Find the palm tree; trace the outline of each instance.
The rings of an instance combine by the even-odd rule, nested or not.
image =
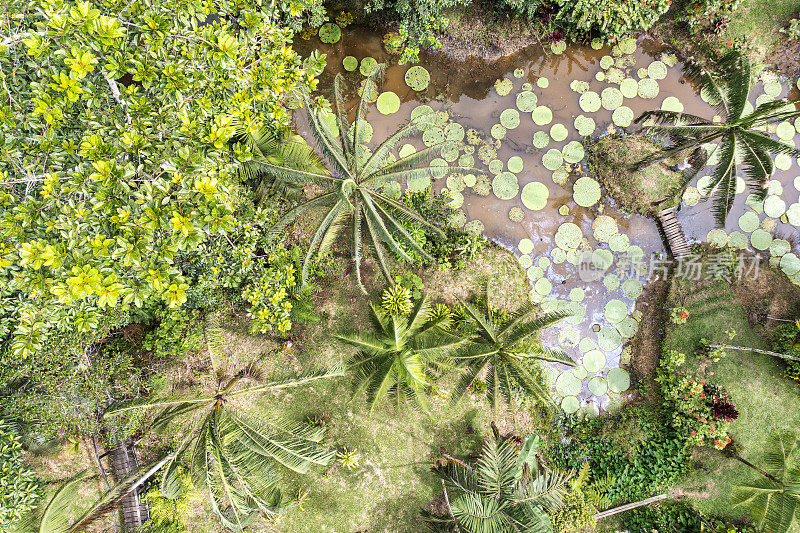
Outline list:
[[[476,305],[461,300],[462,308],[473,324],[475,331],[464,345],[457,348],[451,357],[464,365],[461,375],[452,393],[452,400],[455,404],[464,396],[474,382],[485,372],[486,380],[486,394],[494,409],[498,408],[500,401],[510,402],[514,390],[518,389],[544,403],[552,402],[550,391],[532,375],[526,365],[533,360],[556,362],[574,366],[574,362],[560,350],[543,347],[536,337],[541,330],[565,317],[565,313],[557,312],[535,317],[536,306],[528,303],[515,313],[506,313],[493,309],[489,304],[487,292],[485,288],[477,297]]]
[[[714,150],[719,152],[719,162],[713,172],[710,186],[714,188],[712,212],[718,225],[723,226],[734,201],[737,177],[737,160],[741,159],[748,188],[761,199],[766,194],[765,183],[774,170],[770,154],[786,154],[800,158],[800,151],[791,146],[770,138],[765,131],[767,126],[800,117],[800,111],[794,108],[800,101],[789,102],[782,100],[764,103],[746,115],[745,109],[752,84],[751,65],[746,56],[733,50],[723,57],[715,71],[707,71],[696,65],[687,66],[687,77],[696,80],[705,99],[712,104],[722,121],[716,122],[692,114],[667,111],[648,111],[637,118],[637,122],[651,119],[656,123],[646,128],[645,132],[667,140],[671,145],[642,160],[639,169],[678,154],[690,154],[686,183],[707,164],[708,154],[702,145],[716,142]]]
[[[749,505],[757,528],[774,533],[786,533],[797,521],[797,511],[800,507],[800,466],[797,455],[800,438],[797,432],[779,432],[769,436],[765,458],[765,466],[763,470],[745,461],[740,460],[760,473],[764,478],[735,487],[733,496],[735,505]]]
[[[387,313],[375,305],[371,306],[375,332],[359,332],[337,335],[337,338],[359,350],[347,363],[349,370],[354,376],[355,389],[354,398],[365,392],[371,410],[385,397],[392,396],[398,409],[402,406],[404,399],[409,398],[422,408],[427,410],[426,392],[430,385],[430,377],[434,368],[443,368],[447,365],[443,359],[447,352],[462,341],[459,337],[444,332],[438,326],[448,317],[441,315],[435,318],[429,317],[430,308],[427,295],[423,294],[408,316],[398,316]]]
[[[106,417],[134,409],[162,408],[150,427],[157,432],[163,431],[173,420],[200,412],[201,416],[189,419],[189,428],[182,427],[181,432],[186,435],[162,473],[160,484],[161,491],[166,497],[177,498],[181,485],[178,469],[181,460],[188,462],[193,482],[197,488],[208,492],[213,510],[227,528],[240,529],[250,523],[260,514],[274,516],[294,501],[279,486],[280,474],[276,464],[301,474],[307,473],[312,466],[329,464],[336,452],[321,444],[325,428],[261,417],[243,409],[235,402],[243,395],[285,389],[340,375],[338,371],[312,373],[289,379],[241,387],[244,382],[261,380],[260,372],[251,364],[229,379],[221,379],[213,396],[174,396],[138,399],[109,406]]]
[[[528,437],[519,453],[508,439],[501,439],[494,428],[494,437],[486,442],[474,468],[448,455],[444,456],[448,462],[431,470],[441,480],[447,514],[435,514],[425,510],[421,511],[423,520],[430,530],[438,532],[481,533],[530,532],[535,533],[552,533],[553,527],[547,512],[552,512],[561,506],[565,485],[572,474],[552,471],[538,464],[536,453],[538,442],[538,436]]]
[[[328,249],[346,223],[350,238],[357,281],[362,291],[366,293],[361,276],[363,237],[370,241],[381,269],[390,284],[394,283],[389,268],[384,246],[405,261],[414,262],[407,249],[428,261],[433,261],[414,236],[402,226],[401,221],[410,221],[442,237],[442,231],[419,215],[414,209],[380,192],[379,184],[388,180],[404,181],[421,176],[433,176],[434,172],[427,163],[439,156],[448,141],[421,150],[393,162],[390,151],[403,139],[426,127],[430,114],[417,117],[392,134],[371,153],[363,141],[365,118],[369,95],[377,92],[377,81],[382,75],[384,67],[380,65],[365,82],[353,124],[347,120],[343,98],[343,79],[340,73],[334,80],[337,133],[333,132],[327,120],[318,112],[305,105],[311,132],[320,152],[330,168],[330,172],[303,170],[265,161],[259,161],[260,171],[276,180],[301,186],[310,183],[324,187],[325,192],[292,208],[277,221],[270,233],[275,236],[300,215],[316,208],[324,208],[325,214],[313,232],[302,272],[302,281],[306,282],[309,262],[315,253],[321,253]],[[460,167],[451,167],[452,170],[467,170]]]

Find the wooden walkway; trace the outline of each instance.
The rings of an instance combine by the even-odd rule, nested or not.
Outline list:
[[[675,207],[671,207],[658,212],[658,218],[667,240],[668,247],[674,258],[678,259],[690,255],[691,249],[677,217]]]
[[[143,486],[131,491],[121,499],[123,518],[123,523],[126,529],[135,529],[143,525],[149,518],[149,509],[146,501],[143,496]],[[121,442],[117,439],[116,444],[109,451],[113,472],[118,482],[139,471],[139,466],[132,441],[128,440]]]

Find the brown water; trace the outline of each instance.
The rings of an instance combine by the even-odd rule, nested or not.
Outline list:
[[[371,144],[373,148],[410,117],[412,109],[423,102],[436,110],[446,110],[453,121],[487,134],[502,110],[515,107],[515,96],[524,82],[531,82],[540,104],[547,105],[553,112],[553,122],[541,127],[533,123],[529,113],[523,113],[520,126],[507,132],[497,156],[504,163],[512,156],[522,157],[524,165],[518,176],[520,189],[532,180],[546,184],[550,194],[546,207],[538,212],[524,208],[518,194],[513,200],[501,200],[493,195],[480,196],[465,187],[463,209],[469,220],[481,220],[486,236],[519,255],[518,243],[525,237],[533,241],[532,264],[549,255],[555,247],[554,236],[560,225],[570,221],[580,227],[584,237],[582,248],[587,250],[608,249],[609,245],[598,241],[593,237],[592,222],[602,213],[617,220],[619,232],[627,235],[631,243],[643,249],[645,259],[664,250],[657,226],[651,219],[621,213],[606,196],[590,208],[579,207],[572,199],[572,185],[578,177],[588,175],[584,160],[582,168],[575,168],[564,185],[553,183],[552,172],[542,166],[542,154],[551,148],[561,148],[572,140],[583,141],[572,124],[579,113],[592,117],[598,126],[595,135],[606,133],[613,113],[602,108],[596,113],[585,113],[579,106],[579,94],[569,88],[573,79],[589,82],[592,91],[599,93],[611,84],[595,80],[595,74],[601,71],[600,59],[612,52],[607,48],[596,50],[584,47],[570,47],[561,55],[552,54],[537,45],[491,64],[476,61],[458,62],[439,56],[425,58],[422,64],[431,73],[431,83],[424,92],[415,92],[406,85],[403,76],[410,65],[400,66],[383,51],[380,35],[359,29],[346,29],[339,43],[327,46],[316,41],[298,43],[297,48],[306,54],[315,47],[327,55],[328,64],[320,82],[320,88],[331,88],[334,74],[342,71],[353,85],[364,79],[358,72],[343,72],[342,61],[348,54],[360,59],[369,56],[388,64],[382,90],[396,92],[402,103],[398,113],[383,115],[372,105],[366,117],[375,129]],[[583,353],[595,342],[598,327],[613,327],[604,316],[604,306],[612,299],[622,300],[633,311],[634,301],[624,295],[620,289],[608,290],[601,281],[583,281],[575,264],[549,264],[544,275],[552,284],[552,292],[542,299],[552,309],[569,301],[570,290],[582,288],[586,297],[580,302],[586,314],[545,332],[544,342],[562,347],[580,365]],[[645,111],[658,108],[667,96],[677,97],[688,113],[711,117],[714,111],[698,97],[694,88],[682,75],[682,64],[669,68],[666,78],[659,81],[659,95],[654,99],[635,98],[623,100],[636,116]],[[594,376],[605,376],[609,370],[620,365],[622,348],[604,350],[606,366],[582,379],[582,391],[577,395],[587,413],[620,402],[622,397],[613,393],[596,396],[588,391],[587,382]],[[682,203],[679,216],[689,239],[703,241],[714,226],[707,202],[691,207]],[[799,201],[793,178],[800,175],[797,161],[793,161],[790,170],[776,172],[772,179],[783,184],[782,197],[787,206]],[[563,123],[570,132],[567,138],[538,150],[532,147],[532,135],[537,130],[548,132],[551,124]],[[649,39],[640,39],[630,77],[636,78],[636,68],[645,67],[661,55],[662,47]],[[726,227],[728,233],[737,230],[739,216],[751,208],[745,204],[746,192],[738,195]],[[775,220],[772,232],[785,238],[796,235],[797,227]],[[499,96],[493,86],[496,80],[504,77],[513,81],[514,88],[509,95]],[[524,209],[525,217],[521,223],[512,222],[507,215],[514,206]],[[579,347],[563,340],[571,335],[592,340]],[[407,141],[418,149],[425,147],[419,137]],[[546,77],[550,85],[541,89],[536,82],[541,77]],[[555,366],[548,372],[552,378],[565,369]],[[753,98],[763,93],[760,82],[753,91]],[[301,119],[298,124],[301,134],[307,135],[306,126]],[[434,182],[435,191],[445,186],[445,179]],[[524,69],[524,75],[519,79],[513,75],[514,69]],[[568,206],[569,214],[559,215],[559,206]],[[800,98],[800,92],[793,86],[790,97]],[[784,80],[782,98],[791,92]],[[486,172],[487,167],[476,158],[476,166]],[[625,253],[614,253],[618,263]],[[634,125],[626,130],[633,131],[639,127]]]

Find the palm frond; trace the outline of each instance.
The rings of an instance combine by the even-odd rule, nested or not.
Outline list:
[[[736,179],[735,164],[736,138],[735,133],[728,133],[721,144],[721,151],[720,160],[711,177],[710,187],[714,189],[712,213],[718,226],[723,228],[725,220],[732,207],[735,196]]]
[[[337,200],[338,196],[337,192],[329,192],[316,197],[300,204],[294,207],[282,215],[269,230],[267,236],[270,240],[279,236],[284,229],[300,214],[310,209],[330,205]]]

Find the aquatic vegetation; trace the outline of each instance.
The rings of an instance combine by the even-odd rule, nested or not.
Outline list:
[[[407,85],[414,91],[423,91],[428,87],[430,80],[430,74],[424,67],[417,65],[418,66],[413,66],[407,70],[404,76],[404,79]]]

